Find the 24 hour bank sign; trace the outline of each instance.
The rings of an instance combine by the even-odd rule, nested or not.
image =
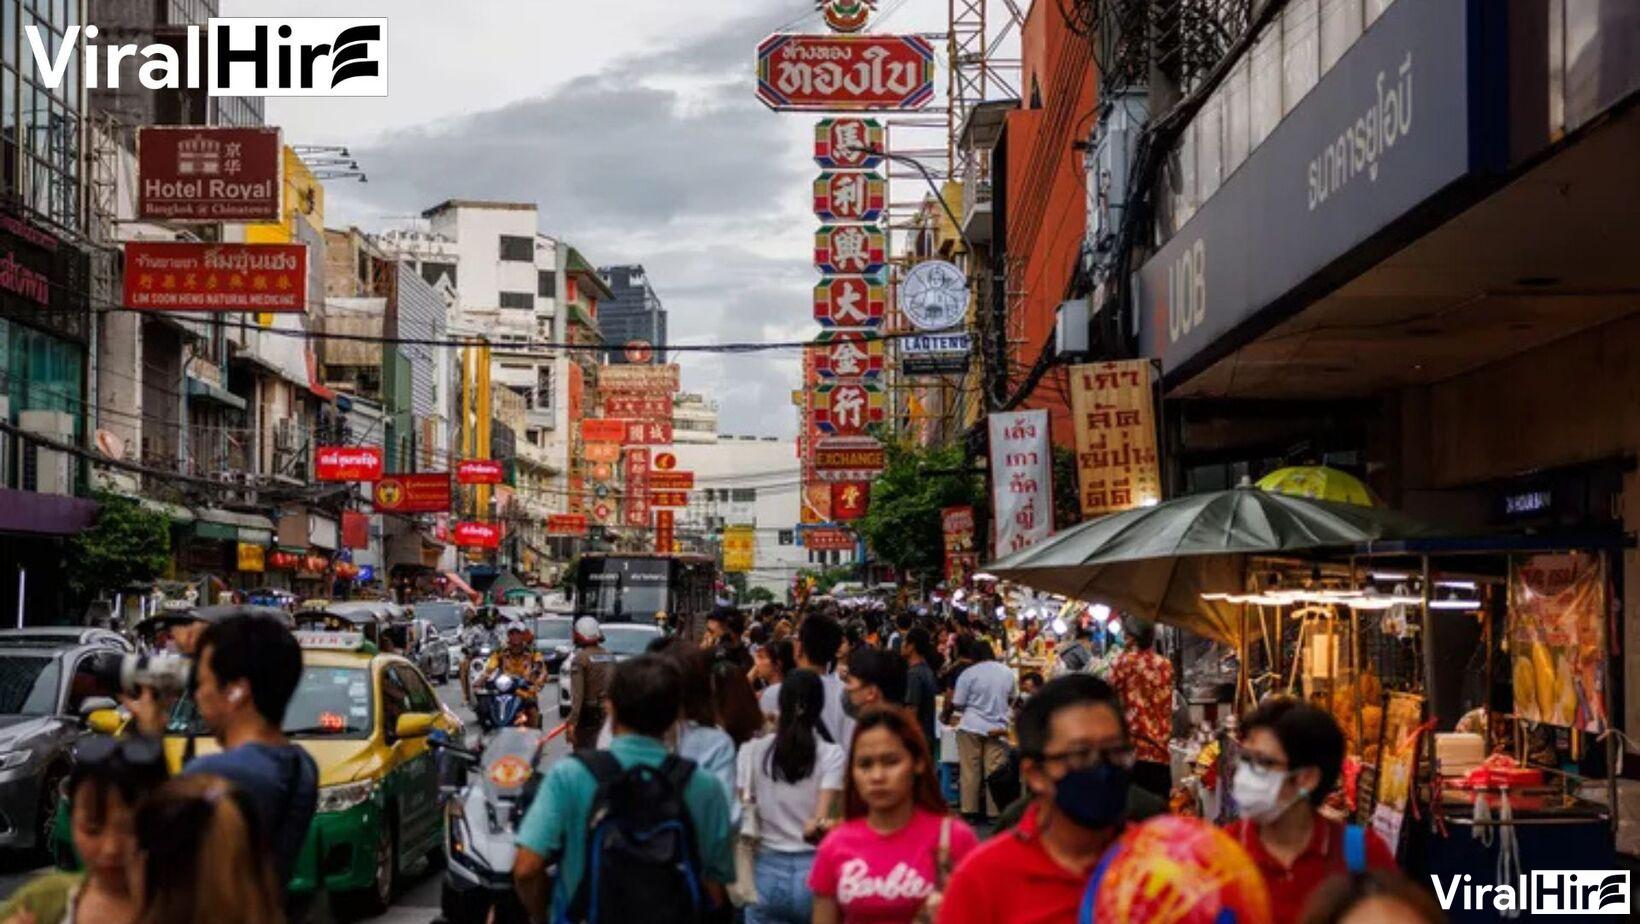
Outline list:
[[[188,25],[179,44],[100,44],[97,25],[69,26],[62,41],[52,46],[52,36],[35,25],[25,26],[26,45],[47,88],[61,87],[77,45],[84,47],[80,69],[89,89],[117,89],[130,66],[121,62],[134,61],[138,82],[149,90],[205,88],[210,96],[387,96],[386,18],[330,17],[213,17],[206,26]]]

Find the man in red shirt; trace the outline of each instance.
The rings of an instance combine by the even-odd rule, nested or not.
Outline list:
[[[1327,819],[1317,810],[1338,783],[1346,742],[1336,720],[1324,710],[1292,699],[1271,699],[1242,720],[1241,750],[1231,787],[1241,818],[1226,829],[1241,843],[1263,875],[1270,892],[1273,924],[1296,922],[1312,893],[1330,876],[1369,869],[1396,869],[1393,853],[1376,833]]]
[[[1134,783],[1166,800],[1171,796],[1171,762],[1169,748],[1172,724],[1173,694],[1173,667],[1169,659],[1154,650],[1156,629],[1153,623],[1130,619],[1125,625],[1127,640],[1111,667],[1110,678],[1123,706],[1125,719],[1137,751],[1137,762],[1134,769]]]
[[[1121,830],[1134,754],[1113,689],[1105,682],[1088,674],[1072,674],[1048,682],[1028,701],[1017,722],[1022,778],[1035,798],[1018,827],[998,835],[971,852],[954,871],[939,904],[938,924],[1061,924],[1074,920],[1094,866]]]

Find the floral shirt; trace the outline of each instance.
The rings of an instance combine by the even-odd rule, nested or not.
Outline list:
[[[1171,734],[1173,691],[1173,669],[1170,661],[1154,651],[1124,650],[1115,660],[1110,671],[1110,681],[1122,701],[1128,729],[1137,749],[1137,760],[1168,764],[1170,760],[1168,745]]]
[[[542,686],[548,681],[550,672],[546,660],[540,652],[530,649],[519,652],[504,648],[491,656],[485,667],[485,674],[492,678],[501,674],[511,675],[523,681],[524,687],[518,691],[524,699],[534,699]]]

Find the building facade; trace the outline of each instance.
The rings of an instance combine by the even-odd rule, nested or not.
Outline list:
[[[610,289],[611,297],[599,306],[598,329],[608,348],[605,353],[605,361],[610,364],[644,363],[661,364],[667,362],[663,346],[667,341],[667,314],[642,265],[631,265],[600,267],[597,273]],[[625,346],[636,341],[649,344],[651,348],[647,356],[629,356]]]

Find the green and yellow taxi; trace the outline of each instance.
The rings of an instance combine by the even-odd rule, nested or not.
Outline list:
[[[298,631],[296,635],[303,649],[304,674],[286,712],[284,732],[314,758],[320,775],[316,813],[289,884],[292,893],[327,891],[354,900],[370,913],[390,905],[403,873],[442,850],[443,831],[436,759],[426,739],[436,729],[460,741],[465,732],[458,717],[442,704],[421,671],[406,658],[382,654],[358,633]],[[185,700],[176,708],[164,743],[174,771],[182,765],[190,732],[194,732],[195,754],[210,754],[218,747]]]

